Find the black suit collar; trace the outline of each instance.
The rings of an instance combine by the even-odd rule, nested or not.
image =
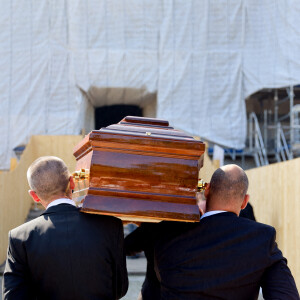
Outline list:
[[[70,204],[62,203],[64,204],[59,204],[51,207],[45,210],[42,214],[43,215],[48,215],[48,214],[60,212],[65,211],[78,211],[78,208]]]

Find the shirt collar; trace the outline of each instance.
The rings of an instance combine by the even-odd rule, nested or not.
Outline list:
[[[200,220],[206,217],[207,217],[217,214],[226,212],[228,211],[218,210],[213,210],[215,211],[210,211],[205,213],[201,216]]]
[[[49,203],[46,209],[50,209],[48,208],[61,204],[68,204],[72,205],[76,207],[76,206],[73,200],[72,200],[68,198],[59,198],[61,199],[57,199]]]

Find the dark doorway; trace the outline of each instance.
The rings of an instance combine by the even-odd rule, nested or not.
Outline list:
[[[142,110],[139,106],[133,105],[110,105],[112,106],[107,106],[99,107],[95,108],[95,129],[99,130],[100,128],[105,127],[109,125],[118,123],[120,121],[125,117],[129,115],[132,116],[143,116],[142,114]]]

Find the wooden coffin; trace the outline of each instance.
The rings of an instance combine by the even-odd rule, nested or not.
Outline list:
[[[76,186],[72,198],[77,202],[82,202],[82,212],[117,216],[123,220],[134,221],[158,222],[162,220],[170,220],[194,222],[200,220],[199,212],[196,202],[196,194],[199,171],[203,164],[203,156],[206,145],[183,132],[170,127],[167,121],[155,119],[128,116],[118,123],[89,133],[74,149],[74,155],[77,161],[75,176]]]

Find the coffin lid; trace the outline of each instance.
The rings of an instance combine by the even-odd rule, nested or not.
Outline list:
[[[177,130],[169,126],[169,121],[150,118],[127,116],[117,124],[112,125],[96,130],[91,131],[74,149],[74,156],[78,159],[83,155],[95,148],[104,147],[104,148],[129,149],[132,151],[156,151],[164,153],[168,153],[178,155],[197,156],[198,158],[205,152],[205,144],[180,130]]]

